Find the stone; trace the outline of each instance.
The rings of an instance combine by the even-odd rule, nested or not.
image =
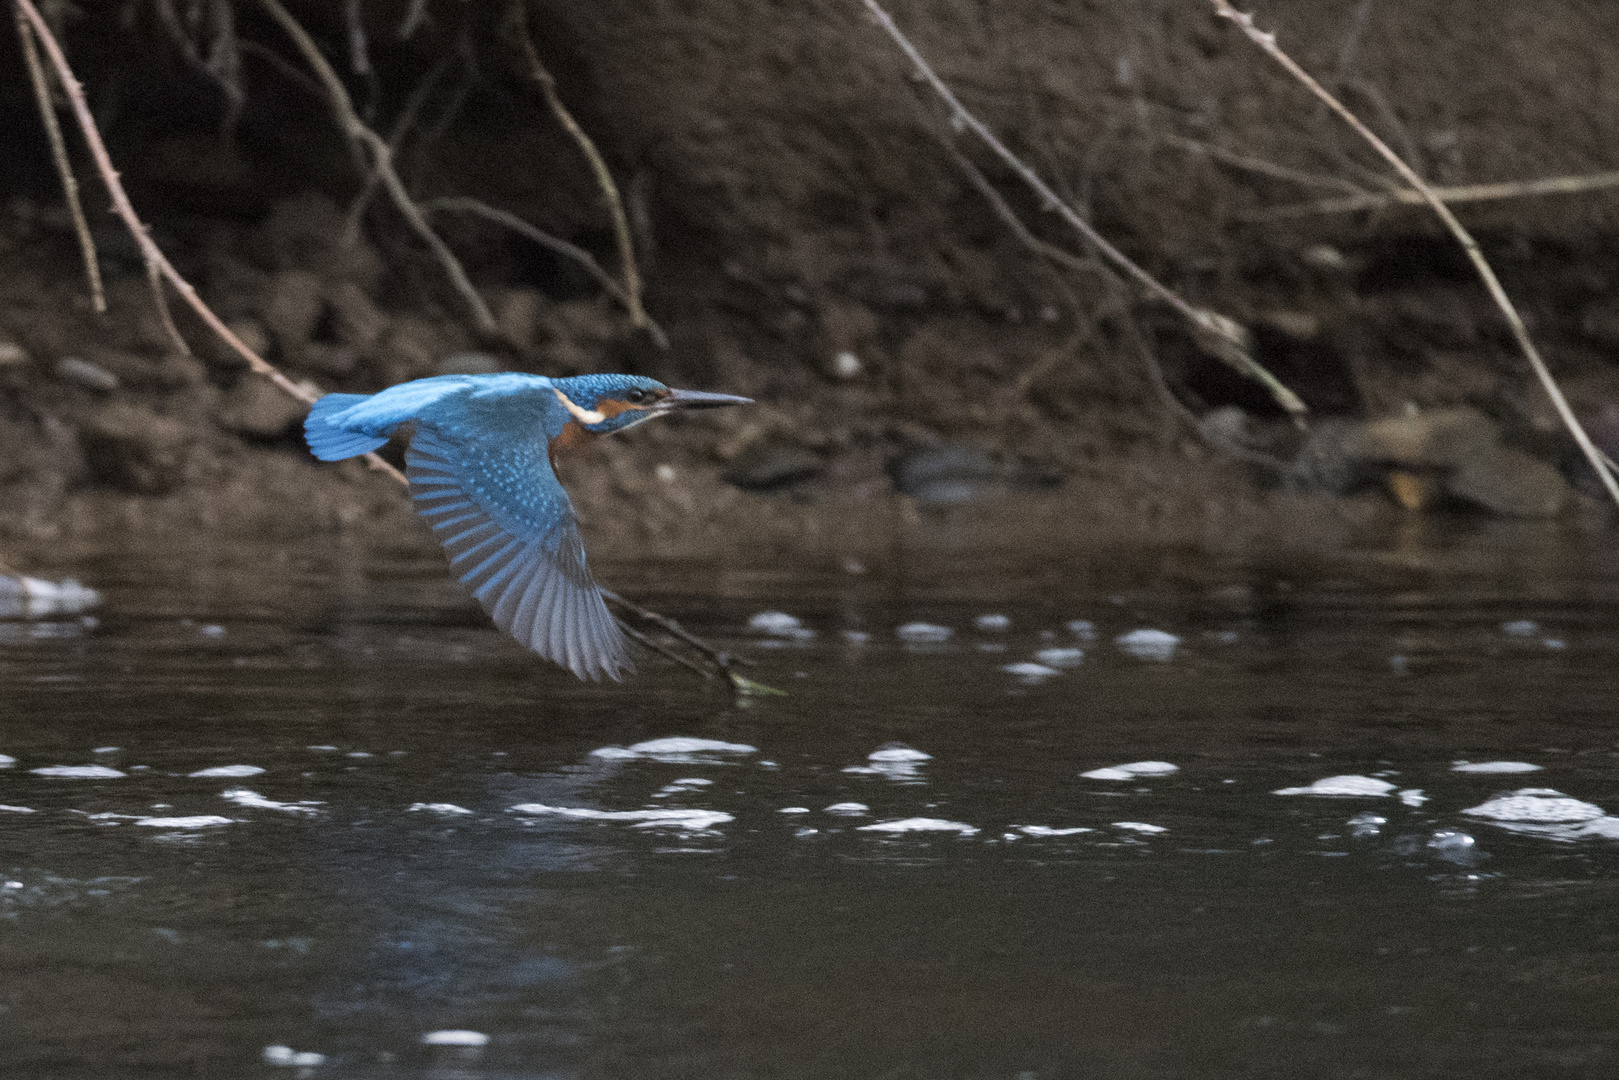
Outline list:
[[[772,490],[788,487],[819,476],[825,464],[818,454],[794,440],[779,434],[758,439],[745,447],[731,460],[724,473],[724,478],[735,486],[748,490]]]
[[[1449,494],[1472,503],[1501,516],[1523,518],[1548,518],[1558,515],[1570,501],[1572,491],[1567,481],[1557,469],[1548,463],[1516,449],[1498,446],[1465,461],[1445,477],[1444,486]]]
[[[88,469],[95,478],[116,487],[142,494],[161,494],[174,490],[183,482],[192,435],[185,425],[156,413],[146,406],[126,401],[113,401],[96,413],[80,430],[79,439]]]
[[[1470,460],[1491,451],[1500,444],[1501,432],[1495,421],[1472,408],[1458,407],[1420,412],[1366,422],[1360,430],[1358,446],[1350,448],[1352,455],[1365,460],[1406,466],[1446,469],[1460,467]]]
[[[104,393],[116,390],[120,384],[118,377],[101,366],[78,357],[69,356],[59,359],[53,367],[54,374],[62,381],[88,389]]]
[[[221,400],[216,415],[219,426],[236,434],[263,439],[273,439],[282,436],[301,421],[308,411],[308,405],[290,396],[264,378],[251,374],[243,377]]]
[[[1060,482],[1062,476],[1054,470],[1039,464],[966,444],[956,443],[909,452],[893,463],[889,471],[897,491],[925,503],[948,504],[975,501],[1017,492],[1052,486]]]

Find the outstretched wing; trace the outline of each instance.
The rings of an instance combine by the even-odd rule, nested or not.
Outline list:
[[[631,666],[623,637],[590,574],[569,498],[551,469],[544,436],[511,439],[471,434],[460,424],[453,433],[420,422],[407,451],[407,475],[417,511],[430,525],[448,553],[453,568],[497,624],[520,643],[585,679],[618,678]]]

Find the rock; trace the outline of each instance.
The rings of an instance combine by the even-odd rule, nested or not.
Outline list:
[[[353,282],[344,281],[333,285],[328,291],[326,298],[335,316],[334,332],[339,342],[354,349],[362,350],[369,349],[382,336],[388,325],[388,317],[379,310],[360,286]]]
[[[185,426],[174,420],[159,415],[146,406],[124,401],[114,401],[96,413],[80,431],[80,443],[89,470],[97,479],[121,488],[143,494],[161,494],[173,490],[183,482],[191,435]]]
[[[1056,471],[1028,461],[965,444],[948,444],[935,448],[923,449],[906,454],[891,465],[890,474],[896,489],[923,502],[946,504],[973,501],[1057,484],[1062,479]]]
[[[65,382],[99,392],[108,392],[118,389],[120,382],[117,376],[98,365],[80,358],[71,356],[61,358],[52,368],[58,378]]]
[[[262,377],[250,375],[243,377],[232,390],[226,393],[218,408],[216,419],[221,427],[237,434],[264,439],[277,439],[302,420],[308,410],[308,405],[290,396]]]
[[[1367,422],[1360,429],[1360,444],[1352,452],[1361,459],[1415,467],[1455,468],[1494,449],[1500,444],[1501,432],[1496,422],[1471,408],[1459,407],[1422,412]]]
[[[325,310],[324,286],[319,277],[309,272],[301,270],[288,270],[277,274],[272,278],[262,312],[265,325],[284,354],[296,356],[313,335]]]
[[[1470,459],[1451,472],[1444,480],[1445,489],[1451,494],[1502,516],[1525,518],[1544,518],[1556,516],[1567,504],[1572,493],[1568,482],[1555,467],[1535,457],[1508,447],[1495,447],[1491,451]]]
[[[769,490],[787,487],[813,478],[821,473],[824,463],[818,454],[794,440],[783,435],[772,435],[755,440],[739,452],[730,462],[723,475],[727,481],[746,490]]]

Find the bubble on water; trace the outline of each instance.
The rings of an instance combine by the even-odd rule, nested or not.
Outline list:
[[[735,820],[734,815],[714,810],[660,808],[624,811],[606,811],[589,808],[556,807],[535,803],[513,805],[509,809],[513,812],[529,815],[553,815],[572,819],[611,822],[627,822],[638,828],[670,828],[695,832],[710,831],[714,826]]]
[[[1035,655],[1035,659],[1040,663],[1052,668],[1065,668],[1077,666],[1084,660],[1084,650],[1077,648],[1054,647],[1040,650]]]
[[[258,766],[243,764],[219,766],[207,768],[188,774],[192,778],[240,778],[263,774],[266,770]]]
[[[1563,639],[1553,638],[1546,638],[1542,643],[1544,647],[1550,650],[1562,650],[1567,647],[1567,643]]]
[[[1387,819],[1371,812],[1362,812],[1351,817],[1347,823],[1351,829],[1351,834],[1356,837],[1366,837],[1378,835],[1381,831],[1381,827],[1387,823]]]
[[[29,771],[35,775],[54,778],[87,779],[102,779],[123,778],[126,774],[120,770],[98,765],[69,766],[65,765],[39,767]]]
[[[1157,776],[1168,775],[1179,771],[1179,767],[1171,763],[1149,760],[1096,769],[1080,774],[1082,778],[1098,780],[1128,780],[1143,776]]]
[[[902,641],[909,643],[939,643],[949,640],[955,632],[949,627],[918,621],[905,624],[896,629],[895,634]]]
[[[322,812],[319,808],[326,804],[316,800],[303,800],[293,803],[275,801],[249,789],[232,789],[222,793],[221,797],[234,804],[247,808],[275,810],[296,815],[315,815]]]
[[[779,808],[777,813],[795,815],[809,813],[810,809],[806,807],[794,806]]]
[[[1116,637],[1115,644],[1122,650],[1139,659],[1158,661],[1166,661],[1172,658],[1180,642],[1180,637],[1165,631],[1154,629],[1138,629]]]
[[[1343,797],[1385,796],[1396,789],[1396,785],[1380,779],[1356,775],[1326,777],[1304,787],[1294,787],[1275,790],[1274,795],[1301,795]]]
[[[1000,669],[1004,672],[1029,681],[1037,681],[1052,677],[1061,673],[1056,669],[1039,663],[1025,661],[1005,665]]]
[[[843,768],[844,773],[862,775],[880,775],[899,782],[918,782],[920,778],[920,765],[932,759],[931,755],[899,743],[890,743],[868,755],[868,765]]]
[[[327,1061],[326,1055],[311,1051],[296,1051],[286,1045],[270,1045],[263,1048],[262,1059],[266,1064],[285,1067],[308,1068],[318,1067]]]
[[[1012,624],[1010,618],[1003,614],[994,613],[981,615],[975,618],[974,625],[979,631],[994,632],[1002,632],[1008,630]]]
[[[462,1047],[483,1047],[491,1041],[487,1034],[470,1030],[440,1030],[424,1033],[421,1037],[421,1041],[424,1045]]]
[[[1513,761],[1501,761],[1479,762],[1457,761],[1453,763],[1451,771],[1464,773],[1495,774],[1523,773],[1543,770],[1543,765]]]
[[[407,808],[407,812],[427,812],[442,815],[452,816],[457,815],[473,815],[474,811],[452,803],[433,803],[417,802],[412,804]]]
[[[974,835],[980,832],[978,828],[964,823],[932,818],[915,817],[911,818],[881,822],[859,827],[856,831],[878,832],[894,834],[912,832],[952,832],[962,836]]]
[[[1398,799],[1403,805],[1414,808],[1422,806],[1429,800],[1422,789],[1406,789],[1398,792]]]
[[[871,809],[865,804],[857,802],[841,802],[828,805],[822,812],[836,816],[867,816]]]
[[[223,626],[215,624],[202,625],[199,629],[199,633],[204,636],[213,639],[219,639],[225,637],[227,632]]]
[[[716,740],[690,737],[667,737],[634,744],[628,747],[610,746],[591,751],[589,756],[601,760],[620,760],[647,759],[670,763],[700,763],[710,760],[710,755],[744,755],[758,753],[757,748],[750,745]]]
[[[192,816],[152,817],[139,817],[132,823],[138,826],[183,830],[215,827],[234,823],[233,819],[216,815],[196,815]]]
[[[1065,628],[1073,635],[1081,640],[1088,641],[1095,640],[1098,635],[1096,624],[1090,620],[1076,619],[1066,623]]]
[[[1014,825],[1010,827],[1016,833],[1031,837],[1059,837],[1094,832],[1095,829],[1087,827],[1073,827],[1059,828],[1041,825]]]
[[[1600,807],[1564,795],[1555,789],[1524,789],[1495,797],[1478,806],[1462,810],[1464,814],[1499,822],[1512,822],[1536,824],[1562,824],[1582,822],[1604,817],[1604,812]]]
[[[814,631],[804,626],[801,620],[789,614],[778,611],[764,611],[754,615],[749,619],[748,628],[752,631],[774,637],[792,640],[808,640],[815,636]]]
[[[1141,833],[1152,834],[1164,833],[1168,831],[1166,827],[1146,823],[1128,822],[1113,822],[1112,827]]]
[[[1501,630],[1507,635],[1525,637],[1535,635],[1539,630],[1539,624],[1532,620],[1523,619],[1504,622],[1501,626]]]
[[[1426,847],[1442,860],[1463,866],[1473,866],[1488,856],[1476,849],[1476,842],[1472,836],[1464,832],[1448,830],[1441,830],[1433,833],[1427,842]]]

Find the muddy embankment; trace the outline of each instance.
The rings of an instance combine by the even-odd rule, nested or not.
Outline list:
[[[366,391],[444,370],[640,371],[679,385],[754,395],[758,407],[640,429],[572,461],[567,473],[595,558],[882,559],[929,521],[955,521],[954,542],[1333,546],[1406,513],[1547,517],[1594,529],[1605,515],[1592,483],[1465,261],[1420,209],[1274,215],[1272,210],[1384,187],[1385,171],[1352,135],[1202,3],[896,2],[893,13],[971,108],[1127,253],[1183,295],[1251,326],[1258,358],[1311,406],[1308,432],[1287,423],[1267,395],[1200,350],[1177,319],[1092,270],[1055,267],[1015,235],[945,149],[952,138],[1038,238],[1091,257],[982,147],[952,133],[857,1],[640,3],[530,4],[537,49],[623,189],[649,310],[669,337],[661,349],[576,264],[497,226],[446,210],[432,217],[494,313],[498,334],[476,334],[440,268],[383,197],[352,213],[365,180],[286,36],[253,6],[202,4],[179,20],[202,62],[233,48],[239,103],[188,60],[154,4],[86,5],[63,33],[134,199],[164,248],[215,309],[292,376],[327,390]],[[358,465],[318,466],[301,450],[298,407],[272,391],[175,305],[192,356],[177,350],[154,310],[136,249],[102,210],[107,198],[75,150],[108,283],[109,313],[90,311],[76,246],[15,43],[5,44],[0,63],[0,544],[13,562],[43,566],[124,544],[203,536],[310,537],[430,550],[395,486]],[[1307,67],[1327,78],[1433,183],[1454,185],[1597,173],[1619,160],[1619,8],[1604,5],[1349,1],[1261,5],[1258,16]],[[591,171],[527,74],[501,5],[416,4],[365,2],[363,58],[338,5],[293,3],[378,131],[398,133],[399,170],[416,199],[471,195],[616,264],[614,233]],[[1463,210],[1599,442],[1619,447],[1619,195],[1598,192],[1471,203]]]

